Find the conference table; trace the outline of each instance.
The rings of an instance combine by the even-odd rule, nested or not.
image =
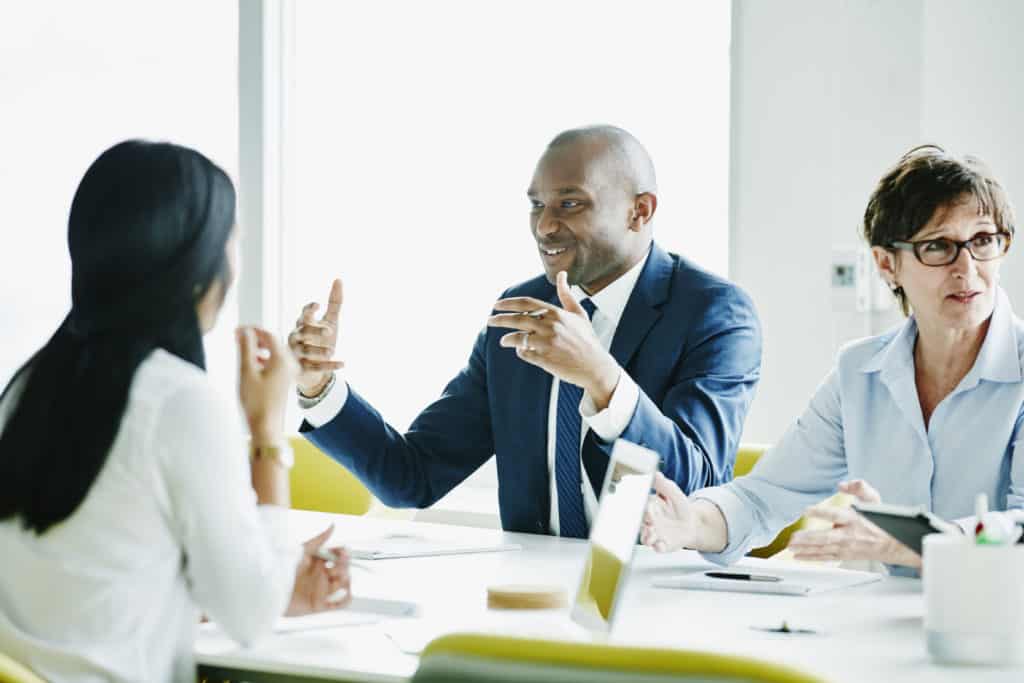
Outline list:
[[[332,546],[395,535],[455,542],[519,544],[519,550],[383,560],[361,560],[352,570],[353,595],[416,603],[417,616],[377,616],[344,611],[294,621],[302,626],[267,636],[248,648],[240,647],[213,625],[203,625],[195,647],[199,673],[211,680],[280,681],[407,681],[417,669],[418,653],[431,638],[459,630],[630,645],[702,650],[748,656],[789,665],[837,683],[872,682],[1004,682],[1024,680],[1024,668],[938,666],[928,659],[922,623],[923,603],[920,580],[888,577],[878,582],[806,596],[793,596],[655,588],[652,581],[707,566],[696,553],[685,551],[661,555],[639,546],[609,636],[595,636],[572,623],[566,610],[500,610],[487,608],[487,586],[503,584],[547,584],[564,587],[571,602],[580,576],[587,546],[586,541],[447,525],[301,511],[290,512],[290,531],[297,543],[334,524]],[[763,569],[778,568],[781,561],[746,558],[741,565]],[[785,621],[792,632],[771,631]]]

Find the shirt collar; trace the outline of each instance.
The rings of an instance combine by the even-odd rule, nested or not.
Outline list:
[[[1011,305],[1008,297],[1002,288],[996,288],[996,300],[988,332],[969,376],[977,372],[977,378],[996,382],[1020,382],[1022,378],[1021,366],[1015,321]]]
[[[1022,382],[1022,371],[1014,316],[1008,297],[1002,288],[997,288],[994,307],[986,337],[973,366],[960,386],[965,389],[976,385],[981,379],[997,382]],[[914,345],[918,332],[915,318],[911,316],[895,336],[868,360],[860,369],[866,373],[880,371],[889,376],[914,371]]]
[[[630,269],[600,291],[592,296],[587,294],[579,285],[573,285],[570,290],[577,302],[588,297],[596,307],[595,316],[601,315],[611,321],[613,325],[617,326],[646,262],[650,257],[650,248],[648,254]]]

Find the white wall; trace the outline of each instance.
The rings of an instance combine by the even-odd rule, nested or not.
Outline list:
[[[925,1],[923,95],[921,128],[923,139],[936,141],[950,148],[979,156],[989,164],[1015,201],[1019,229],[1024,208],[1024,117],[1024,55],[1020,34],[1024,24],[1024,3],[1019,0],[985,0],[977,2],[932,1]],[[1023,234],[1018,232],[1018,241],[1002,271],[1002,283],[1015,305],[1017,314],[1024,315],[1024,273],[1020,254]]]
[[[1013,196],[1024,197],[1024,161],[1014,143],[1010,117],[1020,109],[1024,95],[1013,87],[1022,65],[1011,31],[1024,24],[1024,3],[1002,0],[974,3],[931,0],[735,0],[733,23],[733,82],[730,275],[753,296],[764,327],[763,379],[746,425],[744,440],[774,442],[793,421],[828,372],[840,343],[884,330],[902,319],[894,310],[870,315],[842,307],[830,287],[832,250],[860,245],[859,222],[874,183],[905,149],[929,141],[981,156],[993,165]],[[1004,281],[1013,299],[1024,293],[1024,273],[1013,273],[1012,260]]]

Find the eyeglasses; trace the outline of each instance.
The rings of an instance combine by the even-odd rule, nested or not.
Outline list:
[[[973,258],[977,261],[988,261],[998,259],[1008,251],[1011,241],[1011,236],[1004,232],[989,233],[982,232],[965,241],[956,241],[945,238],[917,241],[895,241],[890,244],[890,248],[912,250],[919,262],[927,266],[942,266],[950,264],[957,260],[962,249],[966,247]]]

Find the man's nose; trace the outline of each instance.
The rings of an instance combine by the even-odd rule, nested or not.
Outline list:
[[[547,207],[545,207],[538,218],[536,230],[538,236],[546,236],[557,232],[560,226],[552,211]]]

